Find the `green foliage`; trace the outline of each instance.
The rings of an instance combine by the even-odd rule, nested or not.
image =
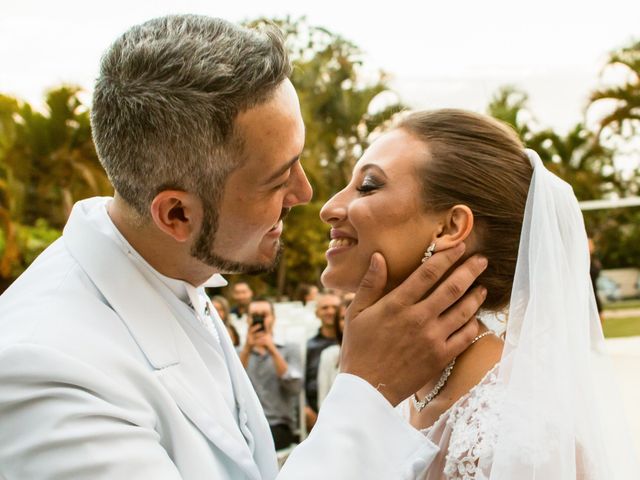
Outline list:
[[[613,166],[613,151],[601,145],[596,134],[588,129],[581,123],[576,124],[566,135],[561,135],[549,128],[540,129],[528,109],[528,95],[512,86],[507,86],[500,89],[493,97],[487,108],[489,114],[511,125],[519,135],[525,145],[537,152],[548,168],[573,186],[579,200],[597,199],[613,193],[619,194],[624,193],[626,186]]]
[[[529,143],[533,134],[531,130],[530,121],[531,114],[528,109],[528,95],[523,91],[512,85],[507,85],[500,88],[492,97],[487,107],[487,114],[508,124],[516,131],[525,144]]]
[[[14,205],[16,215],[27,224],[33,224],[37,218],[45,218],[53,225],[61,229],[65,223],[73,203],[79,199],[100,194],[110,194],[112,190],[97,157],[92,141],[88,110],[80,101],[77,95],[79,90],[72,87],[61,87],[46,93],[46,113],[37,112],[27,103],[21,104],[14,115],[16,133],[14,142],[2,157],[2,163],[12,170],[14,177],[23,187],[23,195]]]
[[[590,97],[590,106],[605,102],[613,106],[608,114],[600,120],[600,133],[608,127],[613,135],[621,135],[628,138],[638,133],[640,128],[640,41],[611,53],[605,70],[615,68],[624,73],[625,79],[620,85],[604,87],[593,92]]]
[[[297,207],[289,215],[283,235],[284,254],[280,268],[284,268],[288,275],[284,280],[284,284],[278,285],[282,291],[291,297],[294,293],[296,287],[301,283],[314,284],[318,282],[320,274],[326,264],[325,253],[328,243],[328,228],[319,221],[319,213],[324,202],[316,201],[306,205]]]
[[[20,245],[24,264],[24,268],[34,261],[37,256],[54,241],[62,235],[61,230],[51,227],[45,219],[39,219],[31,226],[21,226],[18,231],[18,241]]]
[[[64,86],[47,92],[45,100],[45,112],[36,112],[30,104],[0,94],[0,224],[2,228],[2,249],[0,255],[0,288],[7,285],[22,272],[45,247],[59,235],[73,205],[77,200],[96,195],[107,195],[112,193],[112,188],[99,162],[92,141],[88,109],[80,101],[77,88]]]
[[[392,115],[405,107],[399,103],[388,105],[381,111],[369,111],[372,100],[381,93],[389,90],[384,72],[364,72],[363,67],[363,53],[357,46],[342,37],[323,28],[309,25],[304,18],[296,21],[286,18],[272,21],[262,19],[250,23],[257,26],[266,22],[275,23],[287,36],[287,43],[294,68],[291,79],[298,93],[306,129],[306,147],[302,157],[302,161],[315,193],[314,198],[324,201],[348,184],[354,164],[368,145],[369,134]]]
[[[640,258],[640,207],[605,210],[588,211],[584,213],[587,230],[593,235],[597,248],[597,254],[605,268],[613,268],[638,267]]]
[[[625,156],[640,158],[640,151],[633,146],[640,129],[640,42],[635,42],[625,47],[617,50],[610,54],[605,70],[615,69],[624,76],[624,80],[616,86],[608,86],[598,89],[591,94],[587,112],[591,112],[605,104],[610,106],[608,113],[600,119],[596,136],[601,143],[617,145],[624,144],[629,150],[625,152]],[[631,208],[592,212],[588,212],[585,216],[588,227],[594,234],[603,265],[609,268],[633,266],[638,266],[640,259],[640,208]],[[635,175],[630,176],[629,181],[620,183],[619,196],[637,195],[640,190],[640,171],[636,168]]]
[[[8,267],[7,271],[0,279],[0,285],[3,290],[16,278],[54,241],[61,236],[62,231],[56,228],[51,227],[45,219],[38,219],[32,226],[17,224],[14,241],[20,254]],[[0,257],[6,256],[8,244],[6,236],[7,232],[4,228],[0,233]]]
[[[294,208],[287,219],[283,236],[284,254],[279,270],[250,281],[257,291],[290,295],[298,283],[317,283],[325,262],[324,254],[328,239],[328,227],[319,220],[319,211],[325,201],[345,186],[355,163],[369,144],[370,133],[403,108],[401,104],[389,104],[373,112],[372,107],[377,96],[389,89],[385,74],[364,69],[364,55],[356,45],[329,30],[308,24],[305,19],[285,18],[273,21],[287,34],[289,51],[294,65],[292,80],[299,94],[302,113],[306,126],[306,146],[301,159],[314,190],[314,200],[311,204]],[[58,237],[74,202],[88,196],[112,194],[112,189],[98,161],[91,137],[88,108],[79,100],[78,88],[64,86],[46,93],[46,109],[40,113],[26,103],[0,93],[0,292],[51,242]],[[624,85],[599,89],[590,96],[591,103],[611,101],[616,108],[602,121],[598,131],[591,131],[580,122],[566,134],[540,127],[528,108],[528,95],[514,87],[506,87],[498,91],[488,106],[489,113],[513,126],[526,145],[537,150],[548,167],[570,183],[581,200],[633,194],[640,190],[638,178],[622,179],[614,167],[615,147],[604,147],[601,140],[604,133],[623,136],[636,131],[640,121],[640,42],[612,53],[608,66],[624,69],[628,76]],[[640,256],[640,211],[636,209],[588,212],[585,216],[588,229],[595,235],[603,263],[607,268],[636,265]],[[257,25],[272,21],[260,19],[249,23]]]
[[[562,135],[548,128],[540,128],[528,108],[528,97],[525,93],[512,86],[507,86],[499,90],[493,97],[487,108],[489,114],[511,125],[519,135],[526,146],[537,151],[547,168],[571,184],[579,200],[588,200],[629,195],[637,191],[637,177],[626,181],[614,167],[615,151],[602,145],[598,132],[587,129],[583,123],[576,124],[566,135]],[[606,268],[613,268],[637,265],[640,258],[640,211],[636,208],[584,212],[586,228],[593,237],[598,247],[598,254]]]

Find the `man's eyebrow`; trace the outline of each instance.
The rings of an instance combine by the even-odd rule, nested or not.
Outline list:
[[[281,176],[285,173],[291,168],[292,168],[295,163],[299,161],[300,157],[300,155],[298,155],[289,161],[270,176],[265,182],[267,184],[272,182],[276,179]]]

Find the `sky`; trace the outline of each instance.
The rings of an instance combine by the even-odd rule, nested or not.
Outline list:
[[[387,71],[393,89],[404,102],[415,108],[456,107],[484,111],[490,98],[500,86],[510,84],[525,90],[530,96],[530,107],[539,124],[564,131],[583,119],[588,93],[601,82],[600,73],[609,52],[640,38],[640,0],[541,0],[524,2],[520,0],[432,0],[383,2],[378,6],[372,1],[235,0],[223,2],[213,0],[153,1],[111,0],[107,2],[88,0],[0,0],[0,92],[13,95],[39,105],[46,89],[65,83],[77,84],[87,90],[87,102],[96,75],[101,54],[118,35],[134,24],[168,13],[199,13],[239,21],[261,17],[306,16],[310,24],[322,26],[354,42],[364,51],[367,67]]]

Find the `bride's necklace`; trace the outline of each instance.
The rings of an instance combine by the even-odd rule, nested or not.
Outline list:
[[[438,381],[431,391],[426,396],[423,400],[419,400],[416,393],[412,397],[413,404],[418,413],[425,408],[439,393],[446,383],[452,371],[456,361],[456,356],[448,365],[447,365]],[[471,344],[473,344],[483,337],[493,333],[493,331],[489,330],[475,337]]]

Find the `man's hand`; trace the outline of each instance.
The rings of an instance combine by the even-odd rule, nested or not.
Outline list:
[[[437,253],[421,266],[398,287],[381,298],[386,283],[387,269],[383,256],[377,252],[372,256],[370,268],[364,277],[351,305],[347,311],[340,363],[342,372],[359,376],[376,388],[395,406],[440,374],[449,362],[468,347],[478,332],[478,323],[474,316],[486,297],[486,288],[478,287],[466,292],[486,267],[486,259],[475,255],[468,259],[439,284],[442,278],[463,255],[465,248],[462,244],[454,248]]]

